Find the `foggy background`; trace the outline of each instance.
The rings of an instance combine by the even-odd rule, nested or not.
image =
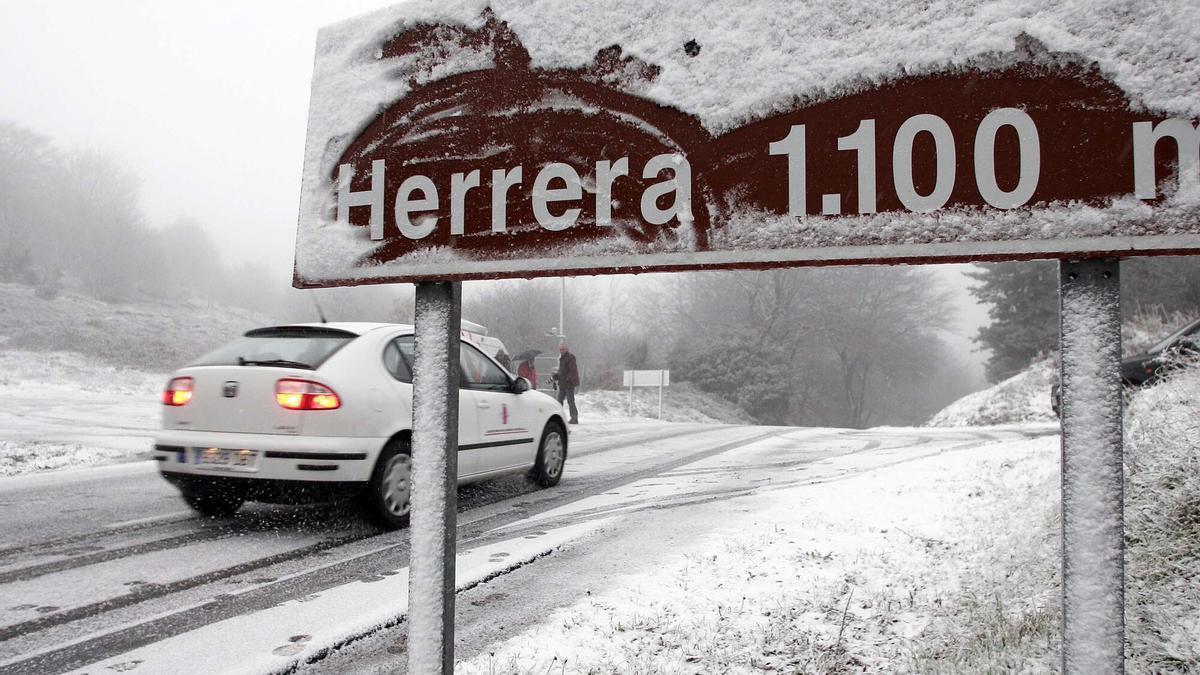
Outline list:
[[[0,329],[0,347],[75,350],[133,366],[169,370],[246,328],[265,323],[316,320],[318,302],[330,320],[412,321],[411,284],[300,292],[289,287],[316,28],[391,3],[386,0],[322,3],[122,2],[7,3],[0,7],[0,300],[8,318]],[[466,283],[463,317],[484,324],[514,352],[536,348],[553,355],[560,328],[581,360],[587,387],[619,387],[623,368],[671,368],[673,381],[686,381],[743,408],[762,423],[840,425],[919,424],[950,401],[1014,373],[1057,346],[1057,273],[1053,262],[989,266],[875,267],[604,277]],[[1199,306],[1197,262],[1136,261],[1125,266],[1128,311],[1189,312]],[[557,326],[561,292],[566,326]]]

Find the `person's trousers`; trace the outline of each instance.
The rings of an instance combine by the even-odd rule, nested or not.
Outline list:
[[[558,389],[557,396],[558,403],[561,405],[565,399],[568,404],[571,422],[578,422],[578,413],[575,400],[575,387],[564,386],[560,384]]]

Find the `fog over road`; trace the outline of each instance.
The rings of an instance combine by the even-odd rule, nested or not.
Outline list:
[[[156,672],[185,665],[203,672],[259,672],[293,668],[323,672],[371,669],[393,670],[403,663],[408,554],[408,532],[381,533],[338,506],[286,507],[251,505],[232,520],[212,521],[194,517],[148,461],[123,465],[0,480],[0,526],[6,534],[0,556],[0,673],[47,673],[73,670]],[[913,429],[845,430],[651,423],[605,422],[582,426],[574,436],[563,482],[555,488],[540,491],[518,476],[462,488],[459,495],[458,650],[463,658],[603,584],[604,579],[667,550],[679,538],[702,534],[706,523],[687,518],[700,504],[734,503],[737,496],[838,479],[847,474],[948,451],[973,448],[992,441],[1052,433],[1052,429],[978,430]],[[824,461],[855,453],[852,471]]]

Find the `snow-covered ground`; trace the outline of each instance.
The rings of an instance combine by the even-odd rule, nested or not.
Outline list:
[[[149,456],[153,433],[159,423],[159,395],[166,376],[106,364],[74,352],[42,352],[0,349],[0,439],[0,477],[41,471],[143,459]]]
[[[500,641],[465,655],[459,673],[852,671],[901,672],[1056,671],[1059,635],[1058,443],[1047,399],[1056,368],[1047,360],[985,392],[975,393],[944,410],[930,424],[951,428],[839,431],[837,437],[819,437],[819,430],[787,431],[499,528],[488,536],[513,532],[512,540],[465,549],[460,564],[460,586],[475,584],[524,563],[574,555],[571,551],[626,545],[619,557],[625,569],[546,615],[532,617]],[[1200,539],[1194,528],[1200,493],[1199,367],[1191,367],[1163,383],[1132,393],[1126,414],[1127,475],[1129,669],[1141,672],[1196,672],[1200,667]],[[113,367],[77,353],[0,350],[0,476],[142,457],[158,424],[158,393],[165,375]],[[392,577],[355,582],[325,596],[280,605],[275,619],[253,615],[212,626],[218,632],[237,626],[277,626],[246,642],[256,656],[243,664],[250,671],[270,671],[279,658],[315,654],[331,644],[396,619],[396,608],[408,591],[403,569]],[[627,391],[587,391],[578,398],[582,424],[573,430],[572,442],[585,444],[632,432],[652,436],[659,427],[657,391],[637,391],[631,418]],[[740,413],[685,386],[673,386],[664,397],[664,420],[679,422],[741,421]],[[575,457],[568,471],[601,471],[665,452],[648,442],[635,452]],[[331,611],[356,595],[376,597],[386,589],[392,607],[344,616]],[[635,517],[645,533],[620,535],[622,517]],[[316,615],[324,623],[319,640],[297,626],[313,626]],[[179,648],[179,643],[149,648],[146,654]],[[646,536],[671,543],[646,544]]]
[[[664,389],[662,400],[662,413],[661,420],[669,422],[755,424],[754,420],[737,406],[700,391],[688,383],[676,383]],[[576,396],[576,402],[582,418],[596,418],[606,420],[632,420],[659,419],[659,392],[657,388],[636,388],[631,398],[630,391],[598,390],[586,390]]]
[[[897,450],[894,462],[880,462],[887,450],[826,460],[813,467],[813,481],[685,509],[671,519],[711,523],[706,533],[654,561],[645,561],[626,576],[456,667],[460,673],[620,673],[928,671],[941,667],[961,671],[1005,666],[992,647],[1019,631],[1030,614],[1049,624],[1055,621],[1057,585],[1054,574],[1028,562],[1056,557],[1057,532],[1045,509],[1057,487],[1057,438],[1005,441],[919,458]],[[1054,643],[1048,640],[1025,666],[1048,671],[1057,657]],[[998,630],[983,637],[974,633],[985,627]],[[692,529],[684,521],[671,526]]]

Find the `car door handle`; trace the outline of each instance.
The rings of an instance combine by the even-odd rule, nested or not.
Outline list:
[[[483,409],[487,409],[491,407],[490,403],[489,403],[481,401],[477,404],[479,408]]]

